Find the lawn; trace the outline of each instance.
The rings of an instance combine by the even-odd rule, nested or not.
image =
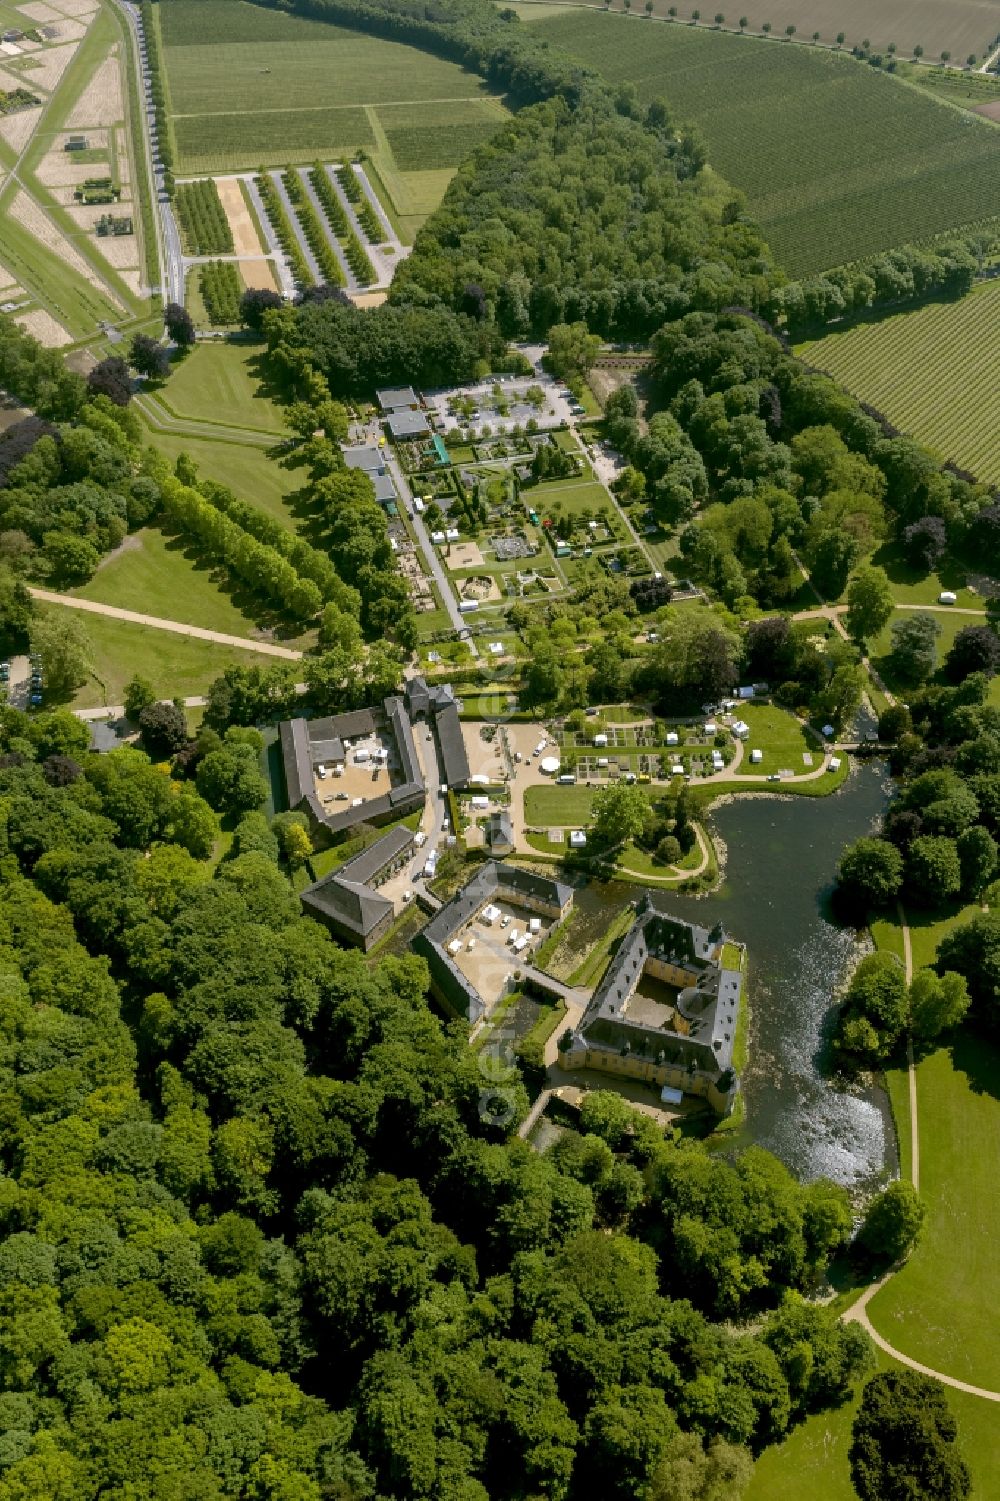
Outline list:
[[[237,441],[196,438],[153,430],[149,438],[158,451],[172,462],[183,452],[196,463],[200,474],[230,488],[242,499],[252,502],[291,529],[295,529],[295,522],[286,502],[287,495],[303,486],[302,472],[290,469],[271,459],[259,448],[240,445]]]
[[[256,625],[251,613],[246,613],[216,581],[214,571],[187,555],[181,542],[149,527],[128,538],[125,548],[109,558],[87,584],[73,591],[79,597],[236,636],[252,636]]]
[[[992,332],[1000,318],[1000,282],[990,280],[956,301],[931,303],[919,309],[855,326],[797,349],[811,364],[828,371],[857,397],[881,410],[893,424],[984,481],[1000,481],[1000,451],[994,437],[1000,416],[1000,389],[996,377],[996,347]],[[995,160],[1000,161],[1000,134],[994,144]]]
[[[932,605],[937,603],[941,592],[946,590],[956,593],[956,608],[982,610],[984,606],[983,597],[966,587],[967,567],[955,561],[946,558],[936,573],[924,574],[908,564],[898,543],[889,541],[872,556],[872,563],[884,569],[890,581],[894,598],[898,604]]]
[[[84,615],[72,610],[72,618],[82,625],[91,643],[94,674],[73,698],[72,707],[82,708],[121,704],[125,685],[137,674],[150,680],[159,697],[185,697],[204,694],[213,680],[230,664],[256,665],[273,660],[256,654],[95,615]],[[60,607],[46,606],[47,613]]]
[[[238,0],[173,0],[159,12],[172,109],[172,124],[183,172],[204,172],[312,161],[319,155],[347,156],[362,149],[373,156],[406,240],[417,222],[437,205],[452,172],[473,145],[486,138],[506,116],[506,110],[479,77],[417,48]]]
[[[543,483],[526,491],[524,495],[525,502],[540,514],[547,512],[577,516],[587,511],[595,512],[606,511],[617,517],[616,508],[607,491],[596,481],[583,478]]]
[[[758,1459],[743,1501],[820,1501],[857,1501],[850,1479],[848,1455],[853,1421],[860,1399],[860,1388],[853,1398],[841,1407],[812,1415],[790,1433],[783,1442],[765,1449]],[[995,1404],[946,1388],[945,1397],[958,1423],[959,1444],[973,1474],[971,1501],[994,1501],[1000,1493],[1000,1447],[996,1439],[998,1416]],[[901,1370],[896,1362],[878,1352],[878,1370]]]
[[[703,132],[711,165],[745,196],[779,261],[794,275],[804,275],[996,215],[1000,179],[1000,137],[991,123],[964,113],[844,54],[774,41],[757,40],[703,27],[664,24],[574,9],[536,23],[540,32],[616,83],[634,83],[641,101],[664,96],[677,116]],[[983,27],[996,29],[992,17]]]
[[[909,618],[917,612],[910,610],[898,610],[872,645],[871,659],[889,690],[904,696],[909,685],[898,677],[890,654],[892,626],[898,621]],[[938,680],[943,681],[941,666],[959,631],[966,627],[985,623],[985,615],[953,614],[943,609],[932,612],[941,629],[937,641],[938,665]],[[992,678],[986,702],[1000,707],[1000,678]]]
[[[579,785],[551,785],[540,784],[525,788],[524,801],[525,819],[526,823],[550,827],[579,827],[589,822],[594,789]]]
[[[278,437],[286,436],[280,406],[269,395],[259,370],[261,345],[218,340],[199,344],[173,366],[169,378],[157,393],[160,402],[175,417],[192,421],[253,430]]]
[[[921,1194],[929,1209],[922,1240],[906,1265],[868,1305],[874,1327],[895,1347],[932,1368],[977,1385],[1000,1390],[1000,1345],[995,1332],[996,1245],[1000,1236],[1000,1201],[995,1190],[1000,1172],[1000,1051],[982,1039],[961,1032],[950,1049],[944,1048],[918,1063],[917,1075]]]
[[[775,706],[744,704],[736,711],[750,727],[750,738],[745,742],[743,766],[748,774],[768,773],[788,769],[798,776],[819,766],[822,760],[823,750],[819,743],[790,712]],[[763,750],[763,760],[756,766],[750,764],[750,749]],[[812,767],[803,761],[803,754],[810,754],[813,759]]]

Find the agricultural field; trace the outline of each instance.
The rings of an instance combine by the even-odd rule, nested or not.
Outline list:
[[[301,164],[364,152],[371,158],[405,242],[438,204],[451,175],[471,145],[488,136],[507,117],[504,107],[477,76],[417,49],[235,0],[172,0],[168,6],[156,7],[170,94],[172,126],[181,173],[197,174]]]
[[[1000,313],[1000,282],[988,282],[955,302],[937,303],[871,323],[864,323],[800,347],[797,351],[812,364],[828,371],[857,397],[881,410],[894,424],[984,481],[1000,481],[1000,451],[995,440],[1000,411],[1000,386],[997,379],[995,330]]]
[[[3,77],[8,93],[16,84],[38,103],[0,118],[0,213],[5,221],[0,270],[1,301],[15,305],[17,321],[50,346],[66,346],[95,334],[99,324],[131,320],[148,312],[146,289],[155,272],[156,254],[142,152],[138,169],[131,147],[133,116],[123,84],[123,70],[131,68],[130,40],[123,21],[109,3],[58,3],[46,7],[44,30],[39,30],[30,5],[24,13],[9,7],[10,28],[23,27],[27,33],[3,57]]]
[[[773,35],[784,36],[786,27],[793,24],[797,41],[811,40],[817,32],[819,45],[836,46],[837,36],[843,32],[847,49],[868,39],[873,51],[885,50],[894,41],[901,56],[910,56],[915,46],[922,46],[925,59],[938,59],[942,51],[949,51],[954,60],[963,62],[971,52],[983,61],[987,47],[1000,30],[1000,20],[992,0],[950,0],[946,6],[935,0],[893,0],[873,7],[868,0],[768,0],[746,11],[749,34],[762,34],[763,23],[770,23]],[[669,0],[653,0],[653,15],[660,19],[668,16]],[[692,6],[681,6],[681,24],[689,17]],[[736,27],[737,15],[727,15],[726,26]],[[622,0],[611,0],[620,9]]]
[[[665,24],[578,10],[553,17],[550,9],[535,24],[543,34],[616,82],[632,82],[642,101],[663,95],[677,114],[702,130],[713,167],[745,196],[779,261],[796,276],[868,256],[908,241],[922,240],[996,214],[1000,191],[1000,127],[980,117],[963,113],[844,54],[698,27]],[[532,23],[532,6],[521,12]]]

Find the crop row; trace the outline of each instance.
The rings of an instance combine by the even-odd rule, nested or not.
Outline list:
[[[212,324],[220,326],[234,325],[240,321],[240,303],[242,292],[242,282],[236,266],[230,262],[213,261],[202,267],[200,273],[200,288],[203,302]]]
[[[332,249],[323,226],[306,192],[299,174],[289,166],[282,174],[288,196],[295,209],[298,220],[325,282],[336,286],[343,285],[345,279],[340,263]]]
[[[176,208],[187,252],[191,254],[231,254],[234,249],[232,231],[213,179],[206,178],[179,185],[175,196]]]
[[[369,286],[378,278],[367,254],[351,227],[343,207],[328,175],[321,164],[316,164],[308,173],[309,180],[327,217],[333,232],[340,241],[349,265],[359,285]]]
[[[300,288],[314,285],[314,279],[303,254],[293,227],[286,213],[279,194],[270,176],[262,169],[256,179],[262,202],[269,221],[288,260],[293,279]]]
[[[873,325],[864,325],[806,347],[806,360],[829,371],[859,398],[874,405],[896,424],[987,482],[1000,478],[1000,460],[993,435],[1000,417],[1000,398],[995,378],[995,353],[989,331],[1000,305],[1000,286],[993,284],[952,303],[932,306]]]

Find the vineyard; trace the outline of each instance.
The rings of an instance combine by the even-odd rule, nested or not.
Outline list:
[[[693,27],[650,23],[614,15],[580,11],[535,22],[539,31],[615,82],[632,82],[642,101],[663,95],[679,117],[701,129],[713,167],[747,196],[749,206],[782,264],[796,276],[855,260],[907,242],[918,241],[997,213],[1000,202],[1000,137],[997,126],[954,109],[846,55]]]
[[[189,255],[233,254],[234,246],[232,232],[214,181],[210,179],[202,179],[180,184],[175,192],[175,205],[185,249]]]
[[[381,132],[409,125],[410,100],[421,112],[418,123],[427,123],[429,108],[441,124],[459,123],[471,97],[473,108],[480,97],[495,116],[503,116],[503,107],[490,96],[485,84],[454,64],[412,47],[239,0],[174,0],[157,7],[179,165],[186,174],[206,174],[262,165],[272,167],[311,162],[321,150],[326,156],[348,157],[360,148],[375,152]],[[375,129],[365,108],[378,106],[392,100],[391,118]],[[457,166],[464,152],[461,134],[456,130],[447,166]]]
[[[1000,482],[1000,452],[995,437],[1000,418],[1000,384],[997,380],[995,320],[1000,320],[1000,282],[982,285],[956,303],[940,303],[832,335],[798,350],[808,362],[829,372],[859,398],[878,408],[897,426],[984,481]]]
[[[243,290],[243,285],[238,269],[232,262],[209,262],[199,270],[201,295],[210,323],[215,326],[229,326],[238,324],[240,320],[240,301]]]

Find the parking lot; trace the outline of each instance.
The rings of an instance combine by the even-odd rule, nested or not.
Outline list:
[[[424,393],[424,400],[435,430],[444,432],[457,427],[479,438],[487,427],[494,433],[509,432],[516,426],[524,427],[533,418],[540,429],[559,427],[575,420],[570,396],[561,384],[545,373],[524,377],[502,377],[473,385]],[[540,387],[545,397],[540,406],[524,400],[529,387]],[[502,403],[497,405],[497,392],[502,394]]]

